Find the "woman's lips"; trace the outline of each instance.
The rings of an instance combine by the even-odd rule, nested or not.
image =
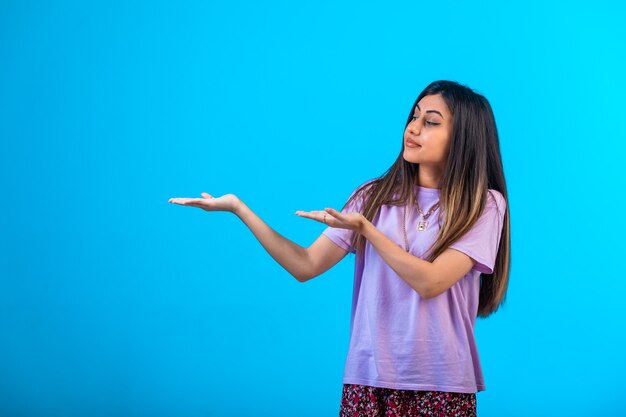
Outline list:
[[[406,141],[406,145],[407,147],[416,148],[421,146],[416,143],[412,141],[408,140]]]

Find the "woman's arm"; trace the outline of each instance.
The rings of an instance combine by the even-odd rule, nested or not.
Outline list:
[[[475,261],[463,252],[449,248],[439,255],[432,263],[417,257],[405,251],[392,241],[379,230],[364,216],[359,212],[343,213],[331,208],[325,208],[324,211],[296,212],[300,216],[322,222],[329,226],[353,230],[363,235],[392,269],[407,283],[424,298],[432,298],[444,292],[471,270]]]
[[[300,282],[305,282],[323,273],[341,260],[348,252],[336,245],[324,235],[320,235],[316,241],[307,249],[287,239],[272,229],[244,203],[239,199],[233,211],[246,225],[269,254],[285,269]]]
[[[390,267],[406,282],[424,298],[432,298],[444,292],[471,270],[474,260],[465,254],[454,249],[447,249],[436,258],[432,263],[417,257],[405,251],[388,238],[363,216],[360,231]]]
[[[231,212],[238,216],[248,227],[271,256],[293,276],[300,282],[304,282],[313,278],[329,269],[345,256],[348,252],[335,244],[327,237],[322,234],[310,247],[304,248],[285,238],[273,230],[264,222],[234,194],[226,194],[217,198],[203,191],[202,198],[185,198],[181,197],[168,199],[170,203],[186,206],[198,207],[206,211],[222,211]]]

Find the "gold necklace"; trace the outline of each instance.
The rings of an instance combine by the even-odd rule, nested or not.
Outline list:
[[[424,231],[430,222],[426,221],[429,217],[439,205],[439,201],[434,205],[433,205],[429,211],[425,214],[420,210],[419,205],[416,200],[416,205],[419,212],[423,219],[424,220],[418,221],[417,231]],[[407,237],[405,224],[406,212],[406,205],[404,205],[403,212],[403,230],[404,234],[405,248],[406,252],[409,252],[409,249]]]

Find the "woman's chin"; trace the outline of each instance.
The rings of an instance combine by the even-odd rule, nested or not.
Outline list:
[[[415,155],[411,155],[411,153],[406,151],[403,153],[403,157],[405,161],[412,163],[419,163],[419,157],[418,159]]]

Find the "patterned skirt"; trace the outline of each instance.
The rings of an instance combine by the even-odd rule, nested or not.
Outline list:
[[[352,384],[343,384],[343,389],[339,417],[410,417],[414,416],[443,417],[476,417],[476,393],[460,393],[437,391],[400,390],[362,385]]]

